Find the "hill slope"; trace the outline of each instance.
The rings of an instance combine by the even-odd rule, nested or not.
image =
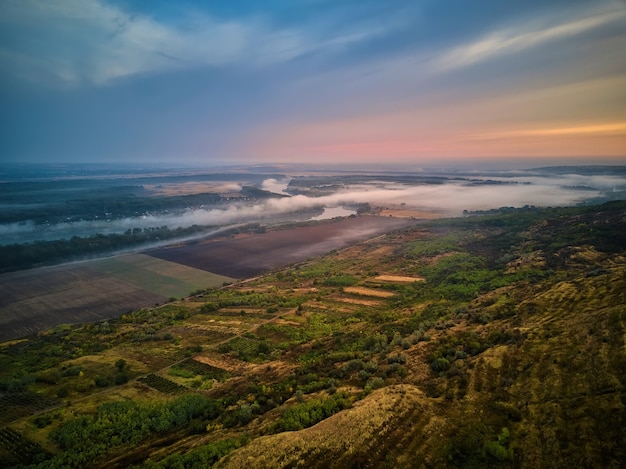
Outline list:
[[[467,467],[622,467],[626,462],[626,344],[626,203],[616,202],[600,206],[557,209],[506,209],[405,229],[251,281],[151,310],[135,311],[117,320],[83,327],[59,328],[40,337],[3,345],[1,358],[3,396],[5,428],[0,430],[3,461],[49,467],[211,467]]]

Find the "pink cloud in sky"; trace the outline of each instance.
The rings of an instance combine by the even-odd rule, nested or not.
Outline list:
[[[626,115],[620,99],[626,82],[622,76],[611,78],[580,80],[571,84],[527,83],[494,92],[480,94],[469,88],[453,97],[431,96],[421,104],[408,98],[405,104],[391,111],[380,105],[376,108],[362,109],[352,112],[348,107],[344,115],[327,119],[300,119],[268,125],[248,138],[250,152],[275,161],[292,161],[297,157],[331,162],[341,160],[378,162],[381,158],[403,162],[421,158],[510,157],[614,157],[626,159]]]
[[[623,157],[626,162],[626,122],[594,123],[574,125],[568,122],[546,123],[543,127],[534,123],[532,127],[525,125],[473,126],[469,123],[467,127],[416,125],[413,130],[406,120],[401,121],[392,118],[386,119],[333,121],[325,124],[304,125],[300,127],[291,126],[272,134],[255,145],[255,152],[263,157],[280,161],[290,161],[299,157],[321,161],[351,160],[376,162],[382,158],[403,162],[418,158],[503,157],[514,156],[527,157]]]

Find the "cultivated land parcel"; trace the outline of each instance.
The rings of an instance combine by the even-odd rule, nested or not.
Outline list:
[[[48,267],[0,275],[0,340],[14,339],[62,324],[72,324],[115,317],[130,311],[163,303],[172,297],[179,298],[189,295],[193,291],[216,287],[253,276],[265,271],[309,258],[414,223],[404,219],[365,216],[276,230],[263,234],[233,239],[220,240],[150,251],[145,254],[127,255],[54,267]]]
[[[155,308],[143,308],[106,321],[63,327],[0,346],[1,393],[0,459],[6,467],[19,464],[35,467],[235,467],[622,467],[626,461],[624,426],[626,422],[626,244],[626,204],[616,202],[598,206],[557,209],[507,209],[468,217],[408,225],[383,236],[240,283],[211,290]],[[142,255],[134,260],[133,268],[159,266]],[[104,264],[110,273],[118,267]]]

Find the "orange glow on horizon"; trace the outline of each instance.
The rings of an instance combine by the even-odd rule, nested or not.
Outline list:
[[[616,157],[626,159],[626,122],[613,124],[597,124],[581,126],[555,127],[541,129],[505,130],[487,133],[464,134],[455,132],[443,133],[431,133],[423,132],[419,134],[387,139],[367,136],[367,131],[359,132],[356,136],[352,126],[348,124],[345,135],[341,136],[340,126],[334,128],[331,135],[308,135],[302,128],[283,139],[266,140],[263,145],[256,148],[264,156],[274,158],[291,158],[300,156],[320,160],[336,160],[347,161],[362,160],[374,161],[382,159],[404,161],[415,158],[487,158],[510,157]],[[317,140],[325,143],[316,143]]]
[[[613,135],[621,135],[626,138],[626,122],[617,122],[619,123],[597,124],[568,127],[542,128],[523,130],[516,130],[490,133],[473,135],[469,138],[476,139],[491,139],[515,137],[522,137],[572,135],[592,134]]]

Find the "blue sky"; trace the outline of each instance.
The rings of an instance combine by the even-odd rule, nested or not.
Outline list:
[[[391,162],[425,164],[429,162],[518,159],[561,161],[626,162],[626,2],[618,0],[534,0],[510,2],[486,0],[241,1],[3,0],[0,4],[0,162],[149,162],[199,165],[273,162],[334,163]]]

